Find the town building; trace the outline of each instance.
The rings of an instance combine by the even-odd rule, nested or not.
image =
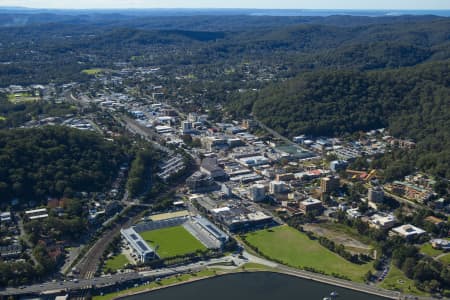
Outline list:
[[[357,219],[362,217],[362,215],[358,208],[351,208],[346,210],[346,214],[349,219]]]
[[[253,201],[258,202],[264,200],[266,196],[266,192],[265,187],[263,184],[255,184],[250,187],[250,199]]]
[[[384,192],[382,188],[378,186],[376,186],[368,189],[368,199],[370,202],[379,203],[383,202],[384,198]]]
[[[12,217],[11,212],[3,212],[1,213],[0,214],[0,223],[5,224],[3,223],[8,223],[12,221]]]
[[[321,189],[322,193],[326,193],[327,194],[331,193],[335,191],[339,188],[340,182],[340,181],[339,177],[335,176],[329,176],[321,178]]]
[[[273,216],[267,215],[263,212],[259,211],[254,212],[250,212],[246,209],[242,207],[222,207],[220,208],[212,209],[211,212],[214,217],[217,221],[221,223],[228,228],[231,232],[244,231],[260,228],[266,226],[270,226],[273,222]]]
[[[394,181],[392,185],[387,185],[387,188],[391,190],[395,194],[404,197],[408,199],[417,201],[423,203],[428,200],[432,197],[432,191],[408,182]]]
[[[279,181],[288,181],[293,180],[295,179],[295,175],[292,173],[284,173],[282,174],[276,174],[276,180]]]
[[[270,160],[263,156],[253,156],[249,157],[239,158],[238,162],[247,167],[251,167],[268,164]]]
[[[202,160],[202,162],[200,168],[201,171],[209,176],[210,176],[215,180],[224,180],[228,178],[228,176],[222,168],[218,166],[218,163],[216,158],[210,157]]]
[[[348,165],[348,163],[347,161],[339,160],[335,160],[330,163],[330,168],[332,172],[338,172],[346,169]]]
[[[191,193],[195,193],[210,192],[219,189],[220,187],[216,184],[211,176],[207,174],[200,172],[196,172],[186,180],[186,184],[189,189]]]
[[[436,249],[446,251],[450,250],[450,241],[443,239],[434,239],[430,241],[430,242],[433,248]]]
[[[281,194],[286,192],[287,190],[287,186],[285,182],[281,181],[271,181],[269,185],[269,193],[272,194]]]
[[[189,121],[183,121],[181,125],[182,132],[183,134],[187,134],[192,133],[193,129],[193,123]]]
[[[300,202],[299,207],[302,212],[307,213],[313,211],[321,211],[323,208],[322,203],[320,200],[313,198],[309,198],[305,200]]]
[[[379,214],[375,214],[369,218],[369,227],[370,227],[383,230],[392,228],[395,224],[396,220],[394,216],[390,214],[378,213]]]
[[[0,246],[0,257],[3,259],[9,259],[16,258],[22,254],[22,246],[19,244],[12,244],[14,245]]]
[[[25,211],[25,216],[30,220],[41,219],[46,218],[48,217],[48,213],[46,208],[40,208],[42,209],[38,209]]]
[[[429,216],[425,218],[425,222],[426,221],[438,227],[444,225],[445,223],[445,221],[439,218],[433,216]]]
[[[422,229],[410,224],[406,224],[392,229],[391,232],[393,235],[397,235],[407,239],[411,239],[420,235],[424,234],[426,231]]]

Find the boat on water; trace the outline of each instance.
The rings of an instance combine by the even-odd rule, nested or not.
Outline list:
[[[332,300],[340,295],[335,291],[333,291],[331,292],[329,297],[324,297],[323,300]]]
[[[331,297],[338,297],[339,295],[336,291],[332,291],[330,294]]]

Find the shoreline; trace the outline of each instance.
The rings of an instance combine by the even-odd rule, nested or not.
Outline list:
[[[253,273],[264,272],[282,274],[307,280],[318,282],[329,285],[343,288],[363,293],[382,297],[388,299],[401,299],[401,294],[398,292],[386,290],[385,291],[381,290],[380,291],[372,290],[372,291],[361,288],[356,287],[351,285],[352,282],[348,285],[342,282],[336,282],[331,283],[323,279],[306,275],[300,274],[294,272],[275,270],[261,270],[255,269],[253,270],[239,270],[226,273],[213,275],[209,276],[204,276],[197,278],[192,278],[185,281],[170,284],[163,286],[136,291],[126,293],[112,298],[113,300],[117,300],[132,296],[153,292],[159,290],[192,283],[198,281],[222,277],[225,276],[242,273]],[[383,292],[390,293],[398,293],[397,296],[384,294]]]

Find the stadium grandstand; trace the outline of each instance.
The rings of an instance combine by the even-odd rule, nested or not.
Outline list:
[[[144,263],[154,258],[155,258],[156,254],[154,250],[149,246],[135,230],[133,227],[125,229],[121,229],[121,235],[127,242],[136,254],[140,262]]]

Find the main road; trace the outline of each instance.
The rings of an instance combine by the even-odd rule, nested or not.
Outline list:
[[[207,265],[227,264],[234,260],[238,266],[245,263],[245,261],[231,256],[221,258],[213,259],[208,261],[195,263],[176,267],[156,269],[148,271],[137,272],[133,271],[98,277],[81,279],[75,279],[68,281],[55,281],[19,287],[11,287],[1,290],[0,288],[0,296],[49,293],[61,291],[82,290],[94,286],[99,287],[106,286],[110,286],[140,279],[143,283],[144,282],[160,277],[164,277],[188,272],[199,271],[209,266]]]

